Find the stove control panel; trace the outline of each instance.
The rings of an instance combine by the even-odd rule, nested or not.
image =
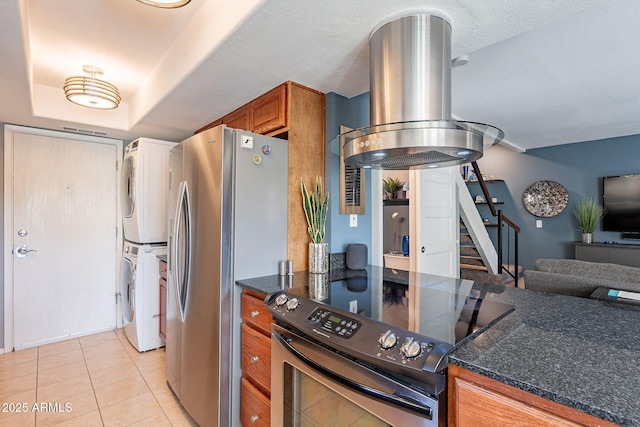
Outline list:
[[[315,325],[330,333],[349,339],[359,330],[362,323],[357,320],[338,314],[331,310],[321,308],[317,308],[307,317],[306,321],[311,324]]]
[[[288,326],[352,356],[384,365],[394,365],[403,369],[436,372],[441,371],[446,365],[446,354],[453,348],[450,344],[442,342],[368,318],[354,315],[312,300],[290,294],[284,290],[268,296],[265,301],[275,320],[290,325]]]

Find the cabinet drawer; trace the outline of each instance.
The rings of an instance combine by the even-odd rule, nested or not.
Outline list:
[[[270,390],[270,372],[271,368],[270,351],[270,338],[264,335],[244,323],[242,325],[242,367],[243,375],[249,377],[266,390]]]
[[[244,321],[250,323],[268,335],[271,335],[271,329],[272,317],[263,300],[244,293],[242,295],[242,317]]]
[[[241,401],[241,422],[244,427],[254,426],[259,427],[270,427],[270,400],[265,396],[254,386],[250,382],[243,378],[242,380]]]

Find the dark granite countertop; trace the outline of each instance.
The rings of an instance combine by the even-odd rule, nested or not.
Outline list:
[[[464,342],[449,355],[449,362],[496,380],[622,426],[640,426],[640,307],[566,296],[544,294],[526,290],[477,283],[489,291],[484,298],[514,305],[515,310],[475,338]],[[239,286],[266,294],[288,287],[308,286],[309,273],[297,272],[292,276],[272,276],[236,281]],[[359,272],[347,270],[334,270],[329,273],[329,280],[338,280]],[[404,276],[392,275],[394,280]]]

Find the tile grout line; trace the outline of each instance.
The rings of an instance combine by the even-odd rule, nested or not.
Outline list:
[[[78,340],[82,354],[83,358],[83,361],[87,370],[87,375],[88,375],[91,386],[91,390],[93,394],[94,400],[96,404],[101,421],[102,425],[104,426],[105,424],[100,406],[97,400],[97,398],[93,381],[89,368],[85,354],[85,348],[80,340]]]
[[[159,401],[153,389],[143,374],[140,370],[138,365],[133,359],[129,352],[125,347],[125,350],[145,384],[148,388],[161,411],[169,423],[173,426],[173,424],[170,420],[165,410]],[[118,334],[115,334],[123,347],[130,345],[128,341],[124,344],[121,338]],[[153,415],[146,418],[145,419],[151,418],[156,415]]]
[[[154,392],[154,388],[150,385],[144,375],[140,370],[138,364],[136,364],[131,355],[125,348],[125,350],[133,362],[136,369],[149,389],[154,399],[158,405],[162,412],[165,417],[171,426],[175,425],[171,421],[165,409],[158,399]],[[122,345],[127,346],[131,344],[129,342],[123,343],[121,337],[117,334],[116,334]],[[154,417],[151,416],[147,418]]]

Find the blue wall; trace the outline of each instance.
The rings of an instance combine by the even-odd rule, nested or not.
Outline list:
[[[487,176],[494,175],[498,179],[504,179],[507,191],[503,193],[507,199],[502,207],[504,213],[516,221],[522,228],[520,240],[520,263],[524,269],[532,269],[537,258],[574,258],[574,242],[581,240],[581,234],[572,212],[577,202],[586,197],[594,198],[598,202],[602,202],[602,177],[615,175],[640,173],[640,135],[630,136],[529,150],[523,154],[498,146],[488,149],[478,163],[481,170]],[[522,196],[527,187],[538,180],[550,180],[557,181],[565,187],[569,195],[568,207],[556,217],[544,218],[535,217],[524,208]],[[593,239],[597,242],[609,240],[621,243],[634,244],[640,243],[632,240],[622,240],[620,232],[603,232],[600,224],[594,233]],[[535,224],[537,219],[542,219],[542,228],[538,229]]]
[[[532,269],[537,258],[574,258],[573,243],[582,239],[572,212],[576,202],[585,197],[591,197],[601,202],[603,176],[640,173],[640,135],[630,136],[529,150],[522,154],[500,146],[489,148],[478,162],[480,169],[486,176],[504,180],[504,183],[491,184],[489,189],[493,196],[504,202],[499,208],[522,228],[520,239],[520,263],[524,269]],[[371,249],[371,222],[370,187],[367,183],[366,215],[358,215],[358,228],[349,228],[349,217],[338,213],[338,185],[339,167],[337,154],[331,154],[328,146],[327,155],[326,174],[327,184],[332,196],[331,213],[328,224],[330,252],[344,252],[347,243],[365,243]],[[338,135],[340,124],[354,128],[369,125],[369,98],[368,93],[349,99],[331,92],[327,97],[327,126],[326,133],[328,142]],[[568,207],[556,217],[544,218],[535,217],[524,208],[522,196],[526,188],[538,180],[551,180],[559,182],[567,189],[569,196]],[[599,242],[608,240],[631,244],[636,244],[640,242],[622,240],[620,233],[603,232],[599,225],[594,234],[594,241]],[[537,219],[542,219],[542,228],[536,228]],[[370,183],[370,171],[365,177]],[[484,218],[489,214],[480,213]]]
[[[369,97],[368,93],[349,99],[334,93],[328,93],[326,97],[326,125],[327,149],[325,174],[326,186],[330,193],[330,214],[327,224],[329,249],[330,253],[345,252],[347,243],[365,243],[368,248],[368,261],[371,262],[371,198],[366,194],[365,215],[358,215],[358,226],[353,228],[349,227],[349,215],[339,214],[339,156],[337,140],[334,139],[339,135],[340,125],[357,128],[369,125]],[[372,178],[368,169],[365,173],[365,180],[368,184]],[[371,187],[367,184],[367,190]]]

